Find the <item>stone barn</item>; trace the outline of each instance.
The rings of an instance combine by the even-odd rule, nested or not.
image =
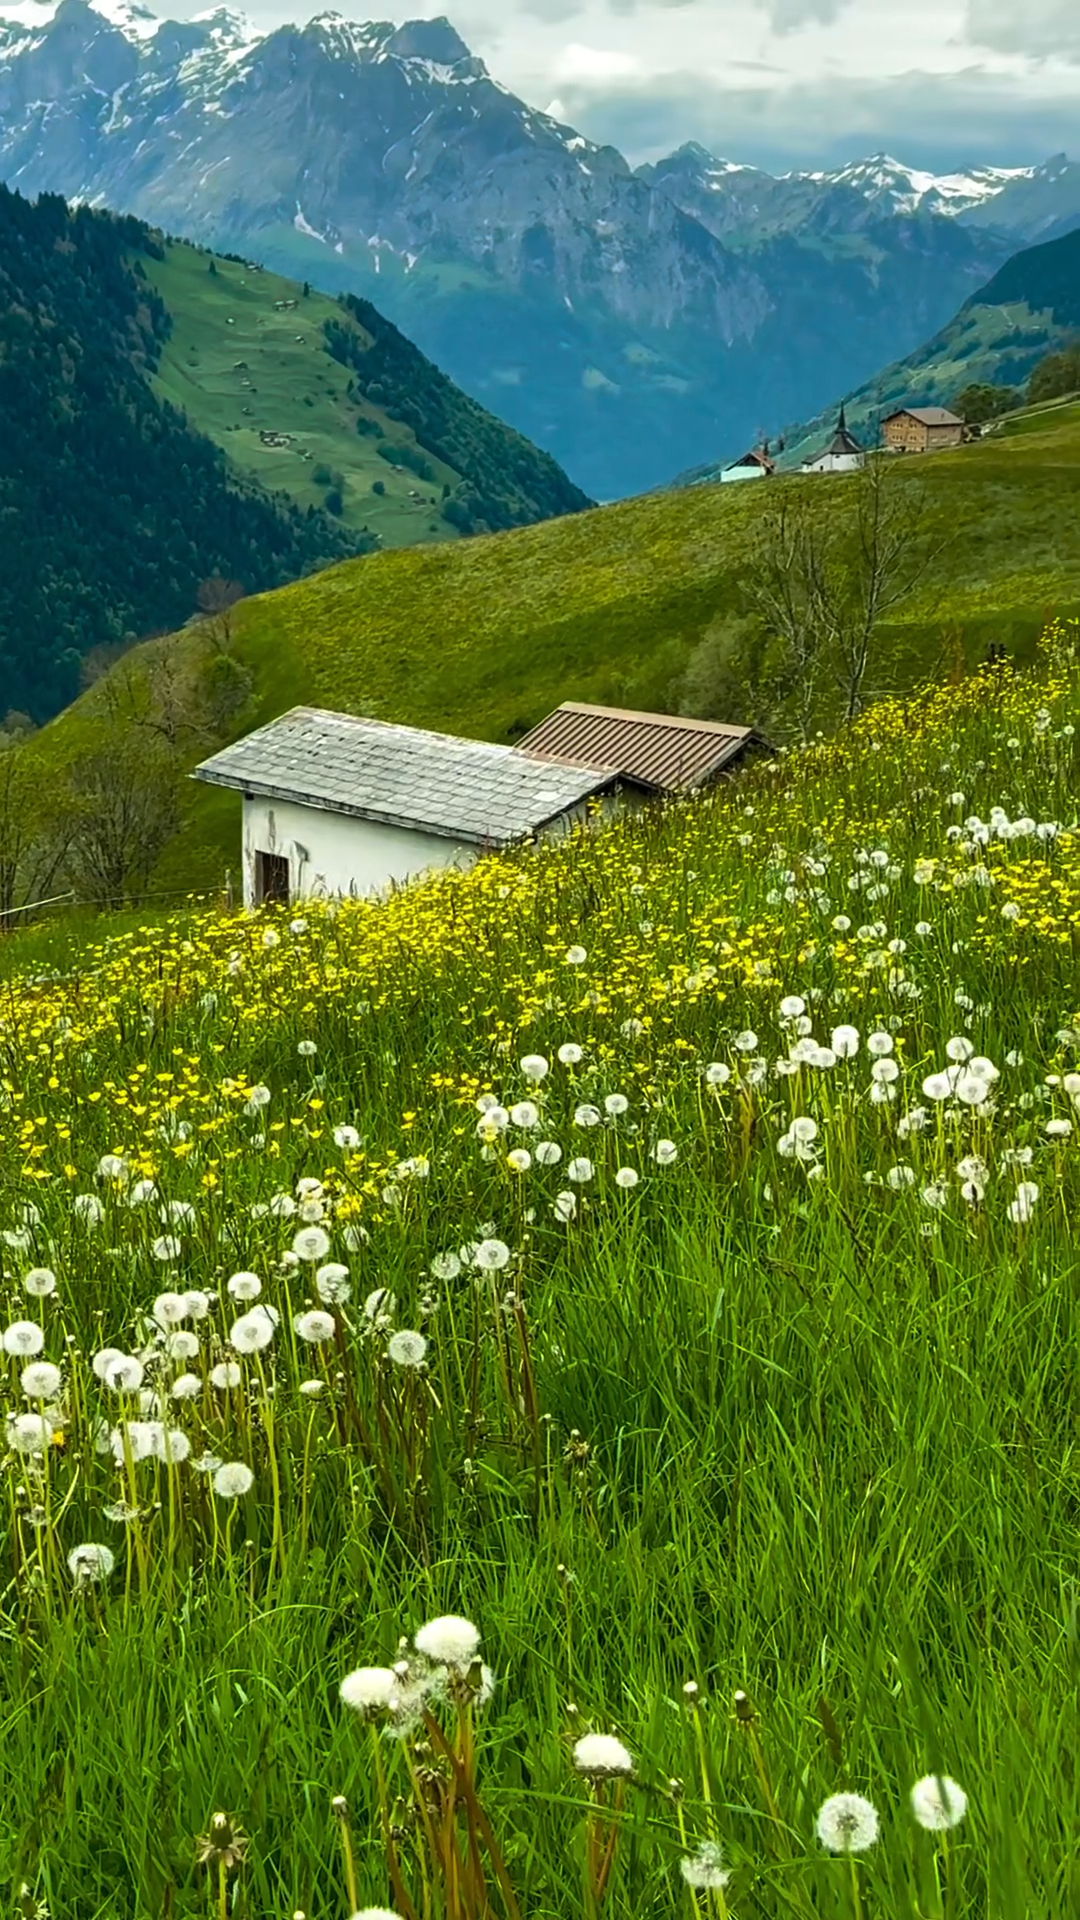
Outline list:
[[[242,795],[242,864],[244,905],[288,902],[314,896],[378,894],[441,867],[467,868],[485,851],[502,849],[524,840],[561,835],[595,809],[617,806],[625,792],[654,790],[624,778],[611,765],[571,765],[531,756],[517,749],[302,706],[203,761],[193,777]]]

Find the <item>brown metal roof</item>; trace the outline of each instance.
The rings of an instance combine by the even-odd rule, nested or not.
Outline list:
[[[927,426],[963,426],[963,421],[951,411],[943,407],[929,406],[927,407],[905,407],[897,409],[886,418],[891,419],[908,416]]]
[[[625,776],[662,793],[705,784],[734,762],[748,747],[768,745],[753,729],[668,715],[617,709],[567,701],[517,743],[517,751],[574,765],[612,767]]]

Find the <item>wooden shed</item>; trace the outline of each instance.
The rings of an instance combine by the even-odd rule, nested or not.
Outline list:
[[[519,753],[584,767],[609,767],[647,792],[670,794],[712,784],[754,755],[775,751],[754,728],[664,714],[619,709],[566,701],[516,744]]]

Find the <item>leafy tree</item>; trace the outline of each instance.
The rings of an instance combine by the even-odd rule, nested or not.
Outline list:
[[[1028,403],[1033,404],[1065,396],[1080,390],[1080,340],[1060,351],[1047,356],[1034,368],[1029,380],[1027,393]]]
[[[1017,389],[982,383],[972,383],[960,392],[953,403],[954,412],[968,425],[980,425],[991,421],[1022,403],[1022,395]]]

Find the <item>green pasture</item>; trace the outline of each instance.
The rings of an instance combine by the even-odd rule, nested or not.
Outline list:
[[[303,506],[322,506],[329,487],[328,473],[342,476],[343,521],[379,534],[388,549],[457,538],[439,514],[442,486],[460,478],[447,464],[429,456],[437,481],[423,481],[407,470],[397,470],[376,452],[380,440],[356,432],[357,413],[377,423],[388,441],[415,445],[415,435],[370,403],[347,396],[349,373],[327,353],[323,327],[328,318],[342,319],[337,302],[313,289],[305,298],[300,283],[214,255],[215,275],[209,272],[211,257],[192,246],[170,240],[162,262],[145,256],[141,265],[166,302],[174,322],[153,383],[161,396],[186,411],[192,425],[218,443],[236,465],[267,487],[287,492]],[[260,440],[261,430],[291,435],[288,447],[268,447]],[[295,308],[277,312],[275,302],[296,301]],[[376,481],[384,484],[384,495],[372,492]]]

